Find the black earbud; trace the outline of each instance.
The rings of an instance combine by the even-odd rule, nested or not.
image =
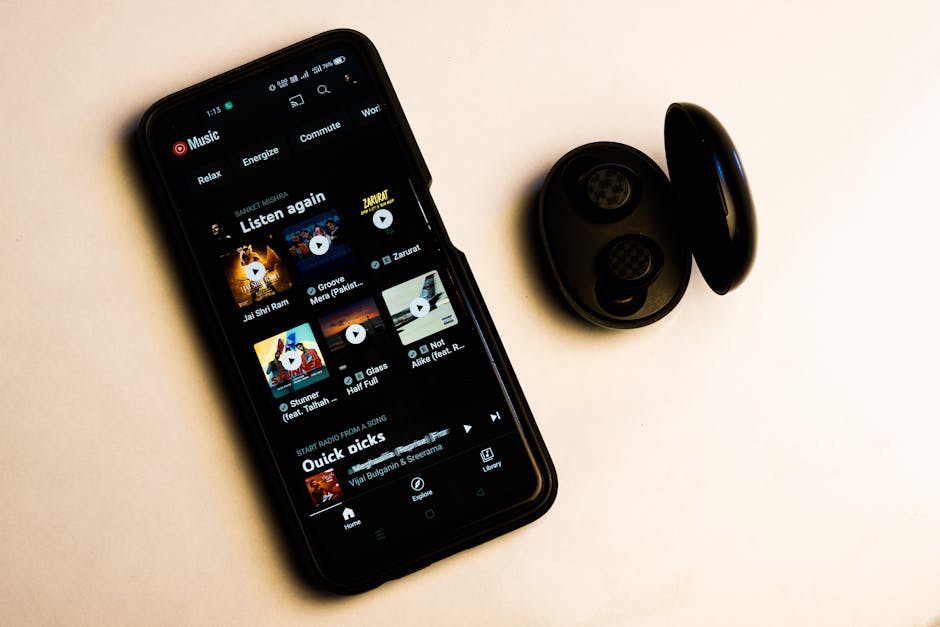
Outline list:
[[[741,283],[752,265],[756,246],[756,226],[753,204],[739,156],[725,129],[707,110],[692,103],[671,104],[665,120],[665,143],[671,182],[654,162],[638,150],[619,143],[601,142],[584,145],[564,155],[549,172],[538,199],[538,218],[541,241],[551,273],[567,302],[578,314],[597,325],[614,328],[632,328],[649,324],[665,316],[678,303],[689,282],[692,254],[710,288],[723,295]]]

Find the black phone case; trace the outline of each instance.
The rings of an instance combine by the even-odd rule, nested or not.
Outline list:
[[[557,492],[557,477],[554,467],[482,297],[464,254],[452,244],[429,192],[431,175],[418,146],[378,52],[370,40],[356,31],[341,29],[320,34],[166,97],[151,106],[142,117],[137,133],[138,148],[165,224],[176,244],[187,250],[186,265],[191,271],[198,269],[195,253],[184,232],[164,179],[157,165],[150,139],[150,129],[155,118],[178,103],[210,92],[262,67],[275,65],[305,50],[340,43],[356,48],[367,62],[401,141],[425,187],[426,213],[441,237],[445,256],[453,272],[456,284],[474,316],[474,323],[500,373],[510,400],[517,413],[518,424],[531,457],[542,479],[541,488],[533,498],[489,518],[486,522],[428,553],[413,556],[389,569],[354,582],[336,582],[320,569],[312,551],[308,554],[310,570],[304,573],[316,586],[342,594],[356,593],[417,570],[433,562],[522,526],[540,517],[551,507]],[[190,272],[201,276],[200,287],[192,286],[200,303],[212,311],[216,341],[225,345],[230,374],[236,373],[240,390],[229,390],[235,404],[251,404],[241,368],[228,341],[201,273]],[[305,537],[298,513],[290,506],[298,537]],[[267,466],[276,470],[273,451],[266,441]],[[287,486],[278,471],[278,481],[284,492],[282,501],[287,504]],[[252,405],[252,413],[259,424],[255,430],[264,435],[258,413]]]

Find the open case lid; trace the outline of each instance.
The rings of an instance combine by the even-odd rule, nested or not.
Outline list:
[[[676,207],[697,265],[711,289],[719,294],[725,294],[743,281],[752,266],[756,250],[756,221],[753,203],[740,158],[727,132],[718,120],[704,108],[690,103],[674,103],[667,110],[664,135],[669,174],[676,199]]]

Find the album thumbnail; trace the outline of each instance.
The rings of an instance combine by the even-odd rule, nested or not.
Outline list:
[[[305,276],[317,273],[325,273],[348,264],[352,261],[352,250],[338,213],[334,211],[326,211],[292,226],[282,231],[286,247],[300,275]]]
[[[358,347],[368,348],[374,347],[377,337],[384,336],[385,326],[375,302],[372,298],[366,298],[319,318],[318,322],[326,341],[326,345],[331,353],[337,354],[346,349]]]
[[[324,504],[335,502],[342,498],[343,494],[340,484],[336,476],[334,469],[330,469],[315,475],[307,478],[305,482],[313,503],[318,507]]]
[[[431,335],[456,324],[457,320],[452,304],[444,289],[437,271],[430,271],[386,290],[381,294],[392,317],[393,324],[403,345],[407,345]]]
[[[265,374],[272,393],[275,398],[284,396],[328,377],[329,373],[326,367],[319,348],[309,324],[306,323],[254,344],[255,351],[262,369]]]
[[[292,286],[291,278],[285,265],[275,251],[263,237],[244,244],[236,249],[221,256],[220,261],[232,294],[239,308],[243,308],[285,291]]]
[[[401,192],[396,186],[383,179],[383,181],[361,187],[361,204],[358,208],[357,225],[363,237],[373,245],[383,250],[389,246],[399,246],[414,238],[414,225],[409,223],[409,216],[417,215],[418,208],[414,206],[410,196]]]

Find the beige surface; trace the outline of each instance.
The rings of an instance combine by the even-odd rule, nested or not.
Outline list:
[[[755,3],[729,2],[558,3],[266,2],[76,2],[2,4],[0,69],[0,243],[7,259],[0,322],[3,412],[0,422],[0,624],[634,625],[925,626],[940,622],[940,412],[938,408],[938,150],[940,143],[940,4],[928,1]],[[291,576],[240,441],[207,366],[123,146],[144,107],[167,93],[320,31],[341,25],[365,31],[380,49],[435,178],[434,193],[454,240],[467,252],[557,465],[561,492],[550,514],[531,526],[356,598],[332,599],[309,593]],[[590,140],[619,140],[636,146],[664,165],[661,121],[673,100],[701,102],[723,119],[741,151],[759,209],[759,261],[745,286],[723,299],[711,294],[697,274],[677,311],[644,331],[606,332],[586,327],[556,309],[534,277],[521,211],[526,197],[561,153]]]

